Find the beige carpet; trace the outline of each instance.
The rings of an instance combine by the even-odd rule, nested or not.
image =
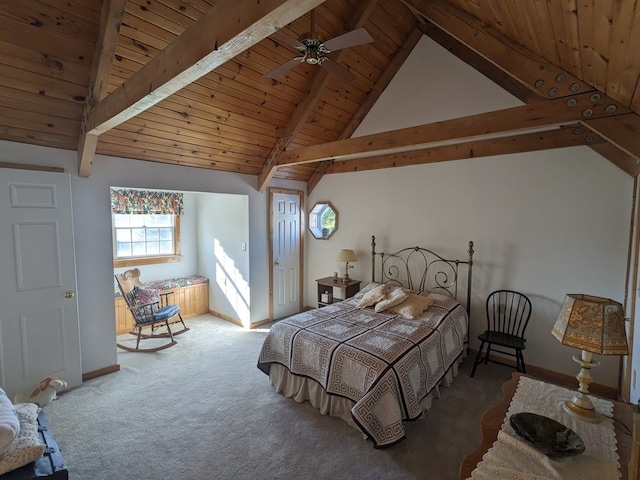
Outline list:
[[[248,331],[220,319],[207,315],[187,320],[192,330],[177,337],[178,346],[152,354],[120,352],[121,371],[85,382],[82,386],[61,394],[59,399],[45,408],[56,438],[68,464],[71,479],[93,480],[110,479],[428,479],[457,479],[459,462],[480,442],[479,420],[483,410],[501,398],[500,385],[510,377],[512,369],[491,364],[480,367],[472,380],[469,376],[471,359],[467,358],[450,388],[442,388],[442,399],[435,400],[426,417],[407,426],[407,439],[394,447],[378,450],[341,420],[321,415],[307,403],[299,404],[276,393],[267,378],[256,366],[259,349],[266,334],[265,330]]]

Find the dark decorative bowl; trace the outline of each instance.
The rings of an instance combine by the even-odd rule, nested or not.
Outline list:
[[[581,454],[585,449],[584,443],[580,436],[567,427],[552,419],[538,414],[527,412],[522,412],[510,416],[510,423],[516,433],[535,448],[549,457],[555,458],[571,456]]]

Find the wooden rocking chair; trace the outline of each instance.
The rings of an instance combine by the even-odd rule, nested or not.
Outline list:
[[[127,305],[133,316],[134,324],[130,333],[136,336],[136,348],[117,342],[118,347],[124,350],[134,352],[155,352],[178,344],[173,337],[189,330],[181,316],[179,306],[168,304],[168,296],[174,292],[162,292],[142,288],[139,269],[136,268],[114,276]],[[155,347],[147,348],[140,348],[140,340],[153,338],[167,338],[168,342]],[[179,331],[173,332],[171,327],[180,322],[183,326]]]

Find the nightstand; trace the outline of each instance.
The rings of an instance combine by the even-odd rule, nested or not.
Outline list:
[[[339,302],[345,299],[350,298],[359,292],[361,281],[352,279],[346,283],[340,279],[336,282],[334,282],[334,277],[330,276],[316,280],[317,284],[317,294],[318,306],[319,308],[333,303]],[[322,294],[329,293],[332,297],[326,302],[322,302]],[[336,293],[338,293],[339,297],[336,297]]]

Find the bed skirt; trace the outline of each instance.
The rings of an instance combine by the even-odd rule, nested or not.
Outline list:
[[[293,374],[284,366],[275,363],[270,365],[269,375],[270,381],[277,392],[300,403],[307,401],[314,407],[319,409],[321,414],[342,418],[348,425],[362,433],[365,439],[366,436],[354,421],[351,412],[355,402],[344,397],[328,394],[319,383],[312,379]],[[420,403],[423,414],[432,407],[432,400],[441,398],[440,387],[449,387],[458,373],[458,368],[465,355],[461,355],[448,370],[438,384]]]

